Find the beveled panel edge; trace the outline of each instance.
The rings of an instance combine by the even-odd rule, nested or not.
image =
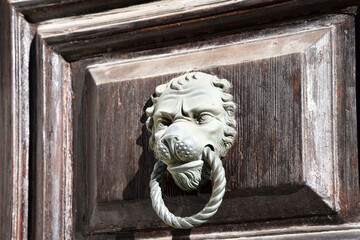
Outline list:
[[[320,197],[310,188],[306,186],[292,186],[295,188],[282,196],[276,193],[267,195],[243,197],[236,192],[226,194],[222,204],[215,216],[202,226],[193,229],[199,229],[209,227],[213,225],[224,226],[234,224],[238,224],[249,230],[255,230],[256,222],[260,224],[265,221],[284,220],[295,219],[304,217],[307,218],[315,217],[322,218],[328,218],[334,215],[333,210],[323,201],[317,201]],[[150,199],[146,200],[136,201],[115,202],[104,204],[97,204],[94,208],[88,225],[86,231],[91,234],[98,233],[115,233],[127,231],[142,230],[146,231],[157,230],[164,230],[169,228],[155,213],[152,208]],[[197,196],[188,196],[182,197],[182,203],[185,207],[174,213],[182,215],[191,214],[183,209],[188,209],[190,205],[195,205],[199,209],[206,204],[206,200],[209,198],[209,194],[202,194]],[[283,208],[279,209],[271,209],[277,212],[276,216],[268,217],[261,207],[263,201],[273,205],[281,201]],[[248,208],[242,211],[237,208],[225,208],[224,206],[234,203],[232,201],[236,201],[247,206],[252,205],[258,205],[255,209]],[[177,209],[178,203],[178,199],[173,197],[164,199],[166,205],[171,209]],[[289,200],[289,195],[292,202],[299,198],[299,201],[294,205],[297,210],[303,207],[307,208],[305,212],[297,211],[292,211],[288,208]],[[313,205],[308,203],[307,197],[315,202],[317,202]],[[263,228],[258,226],[257,231]],[[228,215],[237,213],[231,217]],[[135,219],[131,219],[130,216],[135,217]]]
[[[17,0],[8,0],[15,8],[25,16],[26,20],[32,23],[37,23],[51,19],[58,18],[62,18],[76,15],[80,15],[103,11],[116,8],[125,7],[132,5],[140,4],[153,1],[155,0],[104,0],[106,1],[88,0],[85,1],[81,0]]]
[[[6,0],[11,4],[16,7],[19,12],[23,13],[26,19],[33,23],[36,23],[54,18],[67,18],[65,17],[81,14],[96,13],[94,12],[104,11],[115,8],[126,7],[139,4],[146,4],[154,0],[135,0],[131,1],[123,0],[108,0],[100,2],[93,0],[89,0],[85,2],[80,0],[64,0],[60,1],[54,0]],[[265,7],[271,5],[281,4],[290,6],[299,4],[295,1],[289,0],[245,0],[241,1],[234,1],[233,4],[224,6],[211,14],[237,9],[253,7]],[[354,5],[356,4],[356,0],[345,1],[333,0],[322,0],[317,3],[323,9],[339,8]],[[217,0],[220,4],[223,0]],[[304,4],[313,4],[310,0],[309,3]],[[56,9],[59,11],[54,11]]]
[[[101,78],[117,77],[124,73],[123,67],[126,68],[128,64],[136,64],[137,59],[142,64],[150,63],[157,60],[165,59],[165,61],[172,57],[168,55],[159,55],[148,58],[152,61],[151,62],[142,58],[129,60],[131,62],[121,61],[111,63],[101,64],[89,66],[88,72],[92,79],[92,84],[99,85],[109,83],[125,81],[117,79],[114,81],[108,81],[104,82]],[[314,30],[310,30],[297,33],[293,33],[285,36],[281,36],[281,38],[293,37],[295,38],[304,39],[301,37],[309,37],[310,41],[299,47],[294,49],[290,48],[289,49],[288,53],[284,54],[281,51],[278,56],[289,54],[298,53],[302,56],[306,55],[308,50],[319,42],[330,35],[333,27],[327,27]],[[228,52],[234,52],[232,48],[241,47],[248,47],[248,44],[256,44],[256,41],[246,41],[235,44],[221,46],[217,46],[215,49],[210,47],[203,51],[196,49],[192,52],[179,51],[183,53],[173,57],[174,58],[196,54],[204,54],[208,51],[221,49],[222,47],[232,49]],[[111,229],[115,231],[122,231],[121,227],[112,225],[100,230],[95,226],[90,227],[92,232],[97,232],[108,231],[105,229]],[[251,61],[247,59],[245,60],[241,58],[234,57],[233,62],[219,63],[221,65],[233,64],[239,61]],[[326,205],[331,209],[327,214],[331,214],[334,209],[334,204],[325,201]],[[269,36],[265,41],[271,44],[275,38]],[[100,211],[97,205],[94,209],[93,216]],[[310,189],[315,193],[318,194],[317,189],[310,185]],[[96,223],[96,219],[91,218],[92,225]],[[219,55],[226,58],[227,54]],[[130,204],[125,201],[120,204]],[[178,67],[175,72],[181,71]],[[136,76],[136,80],[142,76]],[[326,38],[324,42],[329,43]],[[259,59],[254,57],[253,61]],[[126,79],[126,81],[131,81],[131,77],[130,79]],[[147,75],[146,75],[143,77],[152,77]],[[333,179],[329,182],[333,184]],[[162,75],[167,73],[158,73]],[[283,41],[284,44],[289,42]],[[151,74],[155,74],[154,72],[150,72]],[[205,68],[205,61],[203,66]],[[114,71],[113,75],[110,74]],[[276,46],[279,44],[273,44]],[[164,65],[160,64],[158,65],[162,66]],[[324,198],[324,195],[320,196]]]
[[[176,20],[175,16],[182,14],[196,15],[195,14],[204,9],[231,8],[235,5],[246,5],[253,2],[250,0],[240,1],[232,0],[228,1],[224,0],[202,0],[198,1],[184,0],[180,1],[172,0],[165,0],[161,1],[115,9],[97,13],[51,20],[46,21],[39,23],[39,32],[43,38],[50,39],[61,36],[65,34],[69,34],[75,37],[90,31],[100,31],[105,28],[118,28],[118,30],[125,30],[130,28],[130,26],[143,21],[152,21],[160,19],[164,20],[171,17]]]
[[[44,23],[39,27],[39,35],[68,61],[74,61],[99,55],[105,52],[142,50],[169,44],[175,40],[183,42],[195,37],[202,39],[214,33],[221,34],[236,29],[247,29],[249,25],[256,27],[279,20],[279,16],[283,18],[291,18],[290,22],[299,23],[304,21],[295,18],[314,14],[311,18],[317,19],[321,18],[320,13],[347,13],[354,14],[356,8],[343,8],[356,3],[351,4],[353,0],[346,2],[331,0],[311,1],[304,3],[288,0],[257,1],[249,0],[247,1],[236,1],[232,4],[219,1],[212,4],[198,5],[193,10],[181,7],[165,12],[156,12],[162,17],[155,17],[145,9],[153,3],[131,6],[128,10],[134,11],[133,17],[113,21],[111,14],[105,15],[101,13],[85,15],[73,18],[73,21],[66,20],[68,25],[58,28],[61,24],[62,18],[48,21],[48,25]],[[82,19],[86,20],[83,25],[70,25]],[[49,32],[51,28],[59,29],[55,32]],[[141,20],[133,22],[134,17]],[[172,0],[161,1],[162,4]],[[164,10],[170,7],[164,5]],[[120,12],[124,9],[116,9]]]
[[[289,5],[296,5],[292,0],[279,0],[261,1],[245,0],[241,1],[233,0],[228,1],[222,0],[202,0],[198,1],[184,0],[180,2],[175,0],[164,0],[162,1],[143,4],[110,10],[98,13],[88,14],[78,16],[61,18],[45,21],[40,24],[38,30],[43,39],[47,39],[50,43],[52,38],[68,35],[68,37],[72,36],[72,41],[76,40],[77,33],[82,33],[81,35],[88,33],[99,35],[104,30],[109,31],[110,29],[117,30],[122,29],[127,30],[123,26],[128,26],[129,22],[134,20],[139,22],[157,20],[153,23],[147,23],[147,27],[155,23],[159,23],[161,18],[161,24],[168,24],[174,21],[178,22],[200,17],[233,11],[242,9],[246,10],[253,7],[264,8],[270,5],[287,7]],[[346,2],[335,0],[321,0],[316,3],[322,5],[323,9],[326,9],[326,4],[330,5],[334,4],[348,6],[352,4],[356,4],[357,0],[351,0]],[[204,10],[210,10],[210,12],[199,13]],[[311,2],[302,4],[312,6]],[[134,30],[136,25],[128,29]]]
[[[303,149],[302,154],[304,177],[304,183],[311,188],[333,209],[339,210],[335,203],[335,186],[336,182],[334,166],[337,161],[336,157],[335,148],[337,144],[334,134],[335,123],[333,97],[335,97],[333,85],[335,81],[335,77],[333,73],[335,67],[333,61],[334,57],[333,38],[335,27],[331,27],[328,32],[320,38],[304,52],[303,59],[303,68],[304,72],[301,86],[302,98],[302,141]]]
[[[239,42],[223,45],[212,45],[202,48],[183,49],[167,54],[150,56],[141,58],[136,58],[129,60],[123,60],[100,64],[96,64],[88,66],[88,70],[97,85],[109,83],[155,76],[167,74],[174,72],[182,72],[193,71],[205,67],[229,65],[244,62],[252,61],[296,53],[303,53],[325,35],[332,28],[328,27],[322,28],[295,32],[278,36],[269,36],[264,38]],[[191,59],[186,65],[179,67],[176,63],[185,59]],[[131,74],[127,75],[125,69],[132,69]],[[166,69],[162,67],[166,63],[167,67]],[[140,69],[139,65],[146,66]],[[192,68],[195,64],[198,68]],[[207,54],[204,58],[201,56]]]

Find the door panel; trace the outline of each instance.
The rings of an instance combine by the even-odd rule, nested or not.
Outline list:
[[[223,161],[227,178],[226,195],[218,213],[210,220],[209,224],[241,223],[274,219],[337,215],[346,211],[347,206],[341,203],[336,192],[341,186],[336,168],[339,158],[337,154],[338,143],[336,110],[339,91],[335,86],[341,84],[335,73],[335,47],[339,47],[335,38],[337,31],[336,27],[319,25],[308,28],[299,28],[276,34],[266,34],[259,37],[234,35],[231,42],[221,44],[222,38],[210,40],[204,47],[175,47],[176,53],[158,54],[154,53],[141,57],[88,66],[87,78],[86,130],[88,181],[88,205],[86,215],[89,232],[109,232],[125,230],[162,228],[166,226],[156,215],[151,206],[148,183],[155,160],[148,143],[149,136],[145,127],[146,116],[144,110],[151,105],[150,97],[154,92],[155,87],[186,72],[199,71],[227,79],[232,83],[232,92],[237,108],[238,136],[232,149]],[[185,216],[192,215],[204,207],[209,197],[209,184],[197,193],[189,193],[179,190],[168,174],[162,185],[166,204],[175,215]],[[353,196],[358,196],[356,188]]]

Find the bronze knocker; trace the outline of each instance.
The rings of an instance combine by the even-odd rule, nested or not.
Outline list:
[[[191,72],[170,80],[168,83],[157,86],[155,95],[152,99],[153,105],[146,110],[148,118],[146,124],[148,129],[151,133],[150,144],[158,161],[155,165],[150,182],[152,205],[159,217],[167,224],[176,228],[189,228],[197,226],[205,222],[215,214],[221,204],[225,191],[226,182],[224,169],[220,158],[224,157],[232,145],[236,134],[236,122],[234,116],[235,104],[232,100],[233,96],[228,93],[231,84],[225,79],[220,79],[215,76],[200,72]],[[210,178],[212,179],[213,189],[209,202],[200,212],[192,216],[183,218],[173,215],[166,207],[163,200],[160,185],[163,174],[166,169],[170,172],[177,186],[184,190],[188,191],[197,189]]]

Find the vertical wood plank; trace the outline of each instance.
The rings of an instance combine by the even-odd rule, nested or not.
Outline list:
[[[38,108],[37,125],[36,173],[36,228],[35,239],[69,239],[72,235],[72,125],[72,110],[71,105],[72,99],[72,95],[69,63],[63,60],[60,56],[48,49],[42,39],[37,37],[37,65],[38,87],[37,92],[39,96],[37,104]]]
[[[5,31],[0,37],[0,75],[1,80],[0,95],[0,155],[1,182],[0,205],[1,209],[0,214],[0,239],[27,239],[28,235],[29,168],[29,146],[30,142],[29,121],[29,64],[30,46],[35,29],[25,20],[21,14],[8,5],[7,1],[1,1],[0,5],[2,10],[0,22],[0,29]]]
[[[14,10],[12,10],[14,21],[13,25],[14,29],[15,42],[13,39],[13,48],[12,63],[15,67],[14,82],[16,95],[15,106],[16,117],[14,117],[14,126],[16,126],[16,131],[13,136],[16,143],[14,162],[13,168],[14,172],[13,203],[16,204],[13,211],[14,215],[13,224],[14,239],[28,239],[28,219],[29,197],[29,163],[30,131],[29,127],[30,123],[29,102],[29,75],[30,53],[30,46],[35,33],[35,27],[31,25],[24,19],[22,15]]]
[[[12,167],[13,155],[13,145],[12,134],[13,128],[12,121],[13,117],[12,106],[13,104],[12,99],[16,96],[13,96],[13,88],[14,88],[12,80],[13,73],[11,67],[11,45],[12,47],[11,38],[11,10],[7,1],[0,1],[0,8],[2,9],[2,13],[0,16],[0,28],[7,32],[9,34],[1,34],[0,37],[0,137],[0,180],[1,184],[0,193],[0,237],[7,240],[11,239],[12,233],[12,213],[11,215],[12,207],[12,192],[13,182],[12,177],[13,171]]]
[[[359,203],[359,196],[358,147],[357,125],[356,112],[356,76],[355,53],[355,25],[353,16],[347,16],[342,23],[338,23],[333,36],[337,44],[334,47],[334,73],[336,80],[334,85],[335,91],[334,101],[335,108],[336,130],[335,134],[338,142],[337,147],[338,161],[335,167],[337,173],[336,178],[338,179],[336,193],[336,198],[338,202],[338,206],[343,212],[343,216],[354,219],[358,217],[360,208]]]

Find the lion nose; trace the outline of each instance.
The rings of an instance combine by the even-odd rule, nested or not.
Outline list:
[[[184,162],[196,160],[193,158],[196,158],[198,154],[196,145],[193,139],[189,138],[185,138],[180,141],[175,142],[175,152],[177,156],[181,161],[186,161]]]
[[[196,158],[199,153],[197,151],[196,145],[193,139],[189,137],[185,138],[180,138],[180,136],[176,135],[166,135],[162,140],[163,144],[169,149],[171,153],[175,155],[180,160],[186,162],[194,160],[195,156]]]
[[[175,145],[175,142],[179,141],[179,139],[180,139],[178,135],[166,135],[162,140],[163,144],[169,148],[167,149],[173,150]]]

